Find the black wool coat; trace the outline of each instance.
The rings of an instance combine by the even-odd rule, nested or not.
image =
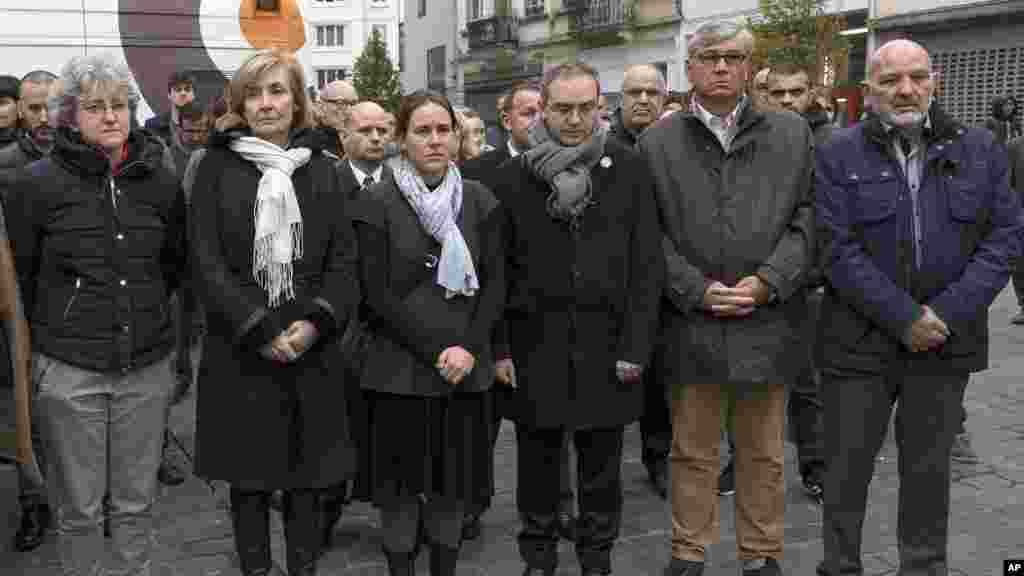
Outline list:
[[[457,386],[460,391],[479,392],[490,388],[494,378],[491,331],[500,314],[505,297],[504,269],[502,256],[500,207],[489,190],[477,182],[464,180],[462,209],[455,219],[471,253],[480,287],[474,296],[445,299],[444,288],[437,284],[435,263],[441,254],[441,245],[424,231],[415,213],[396,185],[392,176],[370,187],[360,202],[354,216],[360,252],[360,275],[366,297],[363,306],[372,338],[361,376],[361,388],[386,393],[425,397],[440,397],[450,393],[453,387],[442,379],[435,365],[440,354],[449,347],[460,346],[475,356],[474,370]]]
[[[196,474],[254,490],[328,487],[352,475],[355,459],[346,416],[345,378],[336,343],[360,296],[356,279],[354,234],[332,162],[309,131],[293,137],[293,147],[307,146],[315,150],[310,162],[296,170],[292,177],[303,220],[303,257],[293,263],[295,298],[270,310],[266,292],[255,282],[252,272],[254,227],[253,216],[260,170],[227,147],[233,134],[217,134],[199,167],[193,191],[190,219],[192,225],[191,248],[195,289],[206,312],[208,333],[197,379]],[[297,320],[310,320],[321,334],[316,344],[293,364],[280,364],[263,358],[258,351]]]
[[[591,428],[621,426],[636,420],[643,412],[643,384],[619,382],[615,372],[618,360],[649,366],[664,276],[664,262],[654,200],[653,180],[637,153],[608,138],[603,159],[591,170],[594,203],[584,211],[580,227],[574,232],[567,223],[551,218],[545,206],[551,188],[528,169],[522,156],[501,166],[496,193],[506,212],[506,257],[509,291],[506,315],[510,349],[518,380],[517,405],[505,411],[521,423],[535,428]]]

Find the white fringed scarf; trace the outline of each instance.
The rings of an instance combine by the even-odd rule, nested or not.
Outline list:
[[[243,158],[255,164],[262,174],[258,187],[254,211],[255,233],[253,255],[253,276],[260,287],[267,291],[269,307],[274,308],[280,304],[282,295],[286,301],[294,298],[292,261],[301,259],[303,251],[302,217],[291,177],[295,170],[304,165],[310,160],[312,153],[309,148],[295,148],[287,150],[260,138],[245,136],[232,141],[230,147]]]

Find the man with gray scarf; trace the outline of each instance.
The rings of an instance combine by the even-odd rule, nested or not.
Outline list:
[[[518,467],[517,502],[523,524],[518,540],[527,575],[553,575],[557,566],[560,458],[562,433],[569,429],[577,448],[579,513],[575,545],[582,575],[610,574],[612,546],[619,533],[622,501],[621,463],[624,426],[642,415],[644,394],[641,376],[649,361],[664,269],[650,175],[637,153],[612,139],[598,122],[599,81],[593,68],[579,63],[559,66],[547,72],[542,89],[542,116],[529,128],[529,149],[499,168],[496,193],[506,212],[506,253],[509,290],[506,314],[509,348],[519,387],[517,414]]]

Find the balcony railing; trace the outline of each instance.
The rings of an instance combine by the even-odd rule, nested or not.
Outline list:
[[[505,45],[518,43],[518,23],[515,18],[504,16],[493,16],[488,18],[467,22],[468,47],[471,51],[489,46],[501,44]]]
[[[623,0],[567,0],[564,5],[568,11],[574,14],[575,26],[580,29],[586,30],[622,27],[626,23],[627,12]]]

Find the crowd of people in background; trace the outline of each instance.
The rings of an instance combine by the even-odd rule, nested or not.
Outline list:
[[[935,79],[927,50],[905,39],[884,44],[870,57],[866,119],[839,130],[830,93],[799,65],[751,70],[754,37],[736,23],[702,25],[687,44],[688,93],[671,92],[659,68],[641,63],[624,69],[620,104],[610,109],[597,70],[580,61],[552,67],[539,82],[517,83],[496,101],[500,128],[490,132],[480,113],[430,91],[414,91],[390,111],[340,79],[315,92],[293,56],[273,49],[249,56],[213,101],[196,99],[196,77],[184,70],[167,79],[168,112],[137,125],[138,95],[126,65],[106,53],[77,57],[59,71],[0,78],[0,295],[18,441],[20,524],[14,546],[29,552],[55,529],[63,575],[150,574],[157,484],[179,485],[191,474],[228,484],[235,551],[243,575],[281,574],[271,555],[270,510],[281,513],[287,574],[312,576],[349,502],[367,500],[379,510],[382,551],[392,575],[411,576],[424,546],[433,576],[453,576],[463,542],[477,538],[494,494],[494,449],[503,419],[516,424],[516,502],[522,525],[516,540],[526,576],[555,574],[560,540],[572,540],[582,575],[610,574],[623,517],[623,437],[638,420],[650,492],[671,507],[670,576],[703,575],[708,548],[719,538],[720,497],[735,494],[737,549],[744,576],[782,575],[786,437],[797,445],[797,470],[804,493],[823,507],[824,576],[863,574],[860,547],[868,485],[895,404],[901,482],[898,539],[901,574],[945,575],[951,458],[974,458],[964,426],[963,396],[969,374],[987,368],[987,308],[1011,276],[1020,251],[1019,167],[1024,151],[1013,98],[998,100],[986,129],[962,125],[934,102]],[[170,409],[195,394],[195,461],[167,427]]]

